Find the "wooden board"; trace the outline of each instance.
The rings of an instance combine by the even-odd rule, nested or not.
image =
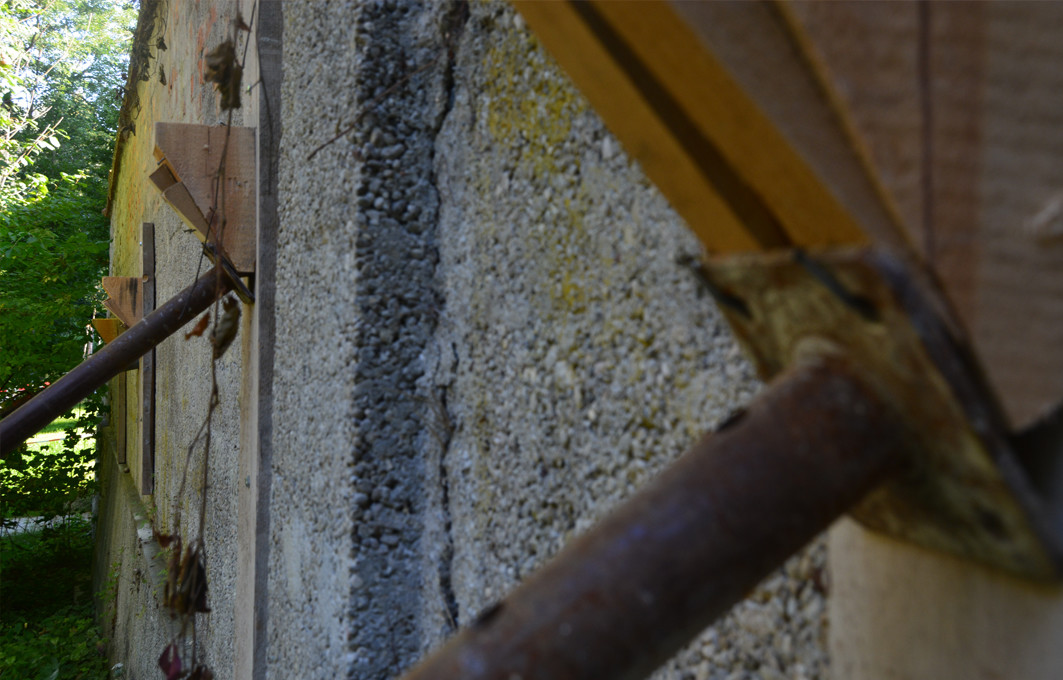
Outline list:
[[[102,287],[109,297],[104,303],[105,307],[113,314],[127,327],[133,327],[142,317],[143,304],[142,299],[141,281],[139,277],[125,277],[110,276],[102,278]]]
[[[717,52],[704,47],[718,7],[736,7],[742,3],[679,4],[626,2],[516,2],[516,6],[544,44],[705,245],[710,252],[723,253],[796,246],[857,244],[867,242],[870,236],[904,247],[895,224],[874,190],[857,155],[844,141],[845,134],[837,120],[828,115],[810,120],[800,139],[801,147],[737,81]],[[846,181],[845,186],[862,186],[859,199],[840,200],[815,169],[835,167],[841,160],[849,163],[833,173]],[[830,157],[811,164],[803,153],[831,152]],[[777,31],[767,36],[778,43],[786,37]],[[860,209],[859,219],[851,210]]]
[[[1063,144],[1063,94],[1058,66],[1063,50],[1057,37],[1063,28],[1063,8],[1053,3],[796,3],[786,4],[865,141],[879,175],[895,197],[906,224],[963,319],[994,386],[1016,427],[1031,421],[1063,397],[1063,359],[1056,350],[1063,338],[1063,245],[1030,231],[1063,186],[1063,169],[1057,161]],[[833,590],[830,602],[832,669],[839,677],[870,680],[880,678],[1016,678],[1050,680],[1063,674],[1063,589],[1038,587],[971,564],[884,538],[846,521],[831,533],[830,558]]]
[[[138,487],[141,495],[152,494],[154,487],[155,433],[155,351],[153,348],[139,359],[140,392],[139,396],[141,445],[140,447]],[[142,226],[142,309],[145,316],[155,310],[155,267],[154,224],[145,222]]]
[[[867,531],[854,522],[845,519],[832,530],[829,543],[829,562],[832,588],[829,601],[831,676],[848,680],[921,680],[931,678],[935,680],[1055,680],[1063,676],[1063,647],[1058,643],[1063,629],[1063,594],[1059,586],[1049,586],[1019,579],[985,567]]]
[[[94,318],[91,323],[99,334],[104,343],[110,343],[120,335],[126,328],[118,318]]]
[[[1037,236],[1038,216],[1050,211],[1063,190],[1063,169],[1057,161],[1063,146],[1063,80],[1056,67],[1063,51],[1056,32],[1063,27],[1063,7],[1055,3],[1031,4],[928,3],[923,5],[827,3],[787,4],[870,151],[878,174],[896,198],[908,228],[938,276],[963,321],[1014,426],[1023,426],[1063,401],[1063,354],[1055,351],[1063,337],[1063,240]]]
[[[155,123],[156,157],[179,185],[152,174],[152,180],[156,185],[165,184],[164,196],[185,220],[205,235],[204,225],[209,224],[221,234],[222,248],[238,272],[244,274],[253,272],[255,267],[256,185],[256,137],[254,128],[171,123]],[[195,208],[186,204],[190,197]],[[221,168],[224,176],[218,181]]]

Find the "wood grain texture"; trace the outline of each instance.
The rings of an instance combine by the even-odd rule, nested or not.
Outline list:
[[[105,344],[111,342],[126,328],[118,318],[94,318],[91,323]]]
[[[256,136],[253,128],[170,123],[155,123],[156,158],[168,165],[175,179],[184,187],[207,224],[221,235],[222,248],[239,273],[254,272],[256,211]],[[185,220],[202,230],[193,210],[176,201],[185,199],[182,193],[171,198],[167,193],[175,190],[175,185],[163,189],[164,195]],[[219,172],[224,156],[224,173],[219,182]]]
[[[1063,360],[1055,349],[1063,339],[1063,261],[1059,243],[1032,237],[1027,223],[1050,207],[1063,187],[1060,147],[1063,139],[1063,74],[1059,73],[1063,7],[1049,3],[801,3],[786,4],[807,35],[851,116],[884,185],[890,189],[907,228],[942,283],[969,332],[994,387],[1015,425],[1025,424],[1063,397]],[[832,670],[836,677],[866,680],[885,678],[958,680],[971,678],[1049,680],[1063,674],[1063,650],[1058,643],[1063,626],[1063,589],[1039,587],[975,565],[874,534],[848,521],[831,531],[830,556],[833,587],[830,601]]]
[[[891,212],[804,64],[794,58],[794,47],[773,13],[755,5],[751,14],[742,4],[517,2],[518,9],[610,127],[712,253],[725,253],[795,246],[804,247],[867,243],[871,237],[902,249],[906,248]],[[758,59],[770,53],[775,61],[792,66],[765,85],[756,77],[736,80],[732,66],[750,61],[749,45],[757,45]],[[769,106],[781,98],[770,92],[774,86],[799,94],[789,109]],[[718,48],[717,42],[735,49],[741,42],[746,52]],[[809,101],[816,102],[816,115],[806,115]]]
[[[836,104],[804,48],[789,29],[785,14],[765,2],[726,2],[710,3],[672,2],[672,6],[699,39],[702,50],[711,54],[756,108],[760,110],[806,168],[804,172],[818,184],[817,193],[788,196],[785,200],[793,206],[804,204],[809,219],[826,219],[829,213],[820,208],[831,200],[851,217],[869,240],[902,252],[911,252],[888,193],[880,186],[845,114]],[[787,168],[775,152],[777,144],[755,135],[748,143],[767,153],[762,158],[750,155],[743,164],[764,164],[781,172]],[[774,196],[790,183],[765,176],[757,189]],[[798,245],[836,245],[829,238],[802,242]]]
[[[978,179],[977,286],[974,299],[976,315],[971,326],[977,346],[1016,424],[1026,423],[1063,400],[1063,319],[1063,240],[1039,241],[1026,227],[1063,189],[1063,72],[1058,65],[1063,62],[1063,5],[1056,3],[997,3],[985,5],[985,74],[981,92],[982,105],[980,171]]]
[[[546,48],[577,85],[609,127],[698,236],[710,252],[741,252],[782,245],[786,242],[778,230],[766,227],[755,233],[746,229],[703,171],[678,132],[665,123],[654,108],[655,101],[645,98],[633,78],[616,60],[570,3],[515,2],[516,6]]]
[[[1063,340],[1063,239],[1038,238],[1032,225],[1063,198],[1063,167],[1057,162],[1063,141],[1063,77],[1056,66],[1063,57],[1063,44],[1057,38],[1063,24],[1063,7],[1052,3],[800,3],[785,4],[807,35],[834,88],[845,105],[884,185],[890,190],[908,231],[937,275],[965,326],[1014,427],[1024,426],[1063,400],[1063,355],[1051,350]]]
[[[1059,643],[1063,622],[1063,588],[1032,583],[962,560],[867,531],[848,519],[833,527],[828,544],[832,587],[828,605],[831,624],[830,651],[833,677],[849,680],[923,680],[929,678],[936,680],[1057,680],[1063,668],[1063,647]]]
[[[102,278],[102,287],[109,297],[104,303],[105,307],[120,320],[127,327],[133,327],[143,316],[143,310],[141,281],[140,277],[122,277],[108,276]]]
[[[922,153],[923,115],[920,104],[920,54],[914,42],[919,32],[919,6],[915,3],[794,2],[782,4],[780,8],[805,36],[802,46],[820,68],[840,106],[848,116],[858,143],[866,152],[876,177],[888,191],[900,221],[913,244],[924,252],[923,179]]]

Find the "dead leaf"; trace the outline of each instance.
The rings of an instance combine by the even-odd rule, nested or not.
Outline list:
[[[205,56],[205,65],[204,78],[206,82],[213,82],[221,95],[221,106],[222,110],[232,109],[241,107],[240,94],[240,88],[242,77],[242,66],[238,63],[234,46],[232,40],[227,40],[219,45]]]
[[[193,336],[197,337],[201,336],[207,327],[210,319],[210,312],[208,311],[202,316],[190,332],[185,335],[185,341],[189,340]]]
[[[237,334],[241,313],[239,300],[230,296],[223,299],[223,313],[212,330],[210,341],[214,348],[213,355],[215,359],[221,358]]]
[[[177,647],[176,643],[172,643],[163,649],[163,651],[158,660],[158,665],[165,675],[167,680],[179,680],[182,676],[182,663],[177,651]]]

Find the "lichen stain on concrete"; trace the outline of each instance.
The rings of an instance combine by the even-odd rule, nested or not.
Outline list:
[[[572,129],[571,118],[588,109],[587,102],[550,69],[538,68],[542,53],[536,40],[526,33],[509,31],[488,49],[484,57],[483,67],[486,75],[482,97],[487,109],[488,131],[497,142],[519,148],[521,162],[528,164],[534,177],[544,177],[557,172],[552,151],[569,137]],[[524,69],[514,68],[514,64],[526,64]]]

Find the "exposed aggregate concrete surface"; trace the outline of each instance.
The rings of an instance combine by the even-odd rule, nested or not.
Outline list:
[[[759,386],[710,300],[675,257],[698,252],[698,244],[506,4],[505,3],[295,2],[285,5],[277,286],[277,337],[269,582],[269,677],[392,677],[506,592],[754,394]],[[819,542],[780,571],[658,673],[657,678],[819,678],[826,677],[823,550]],[[349,132],[309,157],[320,144],[349,126]]]
[[[454,556],[451,576],[460,622],[465,623],[633,491],[738,406],[748,402],[758,386],[714,306],[675,257],[700,251],[684,226],[506,4],[474,4],[457,53],[453,107],[436,142],[441,209],[439,275],[445,306],[434,345],[431,379],[444,388],[453,432],[443,459]],[[658,678],[820,678],[826,674],[823,549],[819,543],[764,583],[754,594],[657,674]]]
[[[384,678],[411,664],[425,647],[419,617],[427,597],[421,569],[435,564],[423,531],[426,505],[436,496],[425,480],[424,423],[430,404],[417,387],[424,352],[441,309],[434,286],[437,195],[433,183],[433,142],[448,103],[449,53],[443,44],[458,5],[336,2],[285,5],[283,116],[277,282],[277,337],[269,597],[270,601],[269,674],[280,677],[295,668],[302,677]],[[312,151],[342,128],[349,132],[312,156]]]

